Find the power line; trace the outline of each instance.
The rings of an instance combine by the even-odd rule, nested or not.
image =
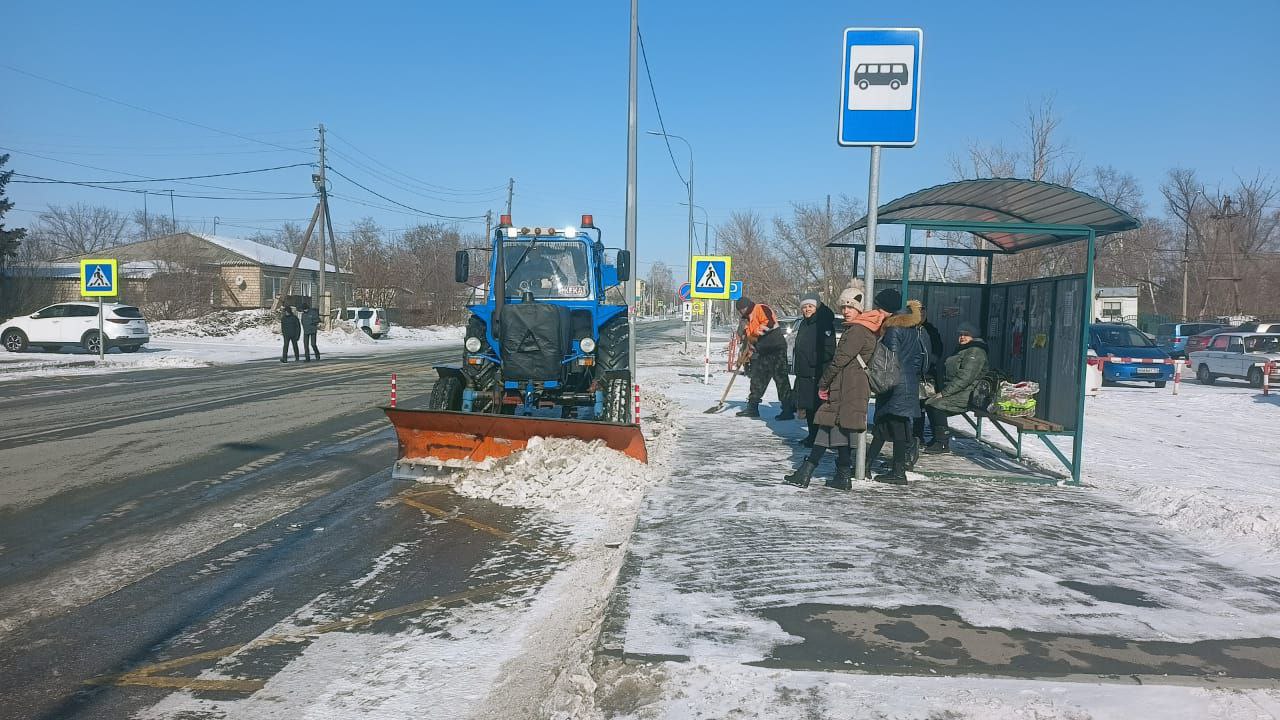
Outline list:
[[[391,176],[376,170],[364,164],[347,154],[332,148],[328,148],[329,153],[363,170],[373,176],[399,189],[416,196],[436,202],[459,204],[487,205],[502,198],[492,192],[483,198],[467,200],[435,196],[420,189],[399,181]]]
[[[470,195],[491,194],[499,190],[506,190],[506,185],[487,187],[474,190],[467,190],[437,185],[421,180],[395,169],[383,163],[340,136],[330,132],[329,134],[356,152],[385,169],[410,181],[435,191],[447,194],[464,195]]]
[[[326,165],[326,169],[331,171],[356,186],[385,201],[418,214],[440,219],[453,220],[482,220],[485,216],[481,215],[475,216],[453,216],[440,214],[422,210],[397,201],[373,190],[352,179],[346,175],[330,166]]]
[[[94,184],[126,184],[152,182],[164,182],[223,177],[252,174],[301,167],[312,167],[312,163],[296,163],[296,164],[248,170],[211,174],[163,178],[151,178],[128,180],[81,180],[75,182]],[[52,182],[72,182],[70,181],[48,181]]]
[[[641,35],[637,27],[637,35],[639,39],[639,44],[655,107],[655,109],[664,140],[674,169],[682,184],[687,184],[674,157],[656,93],[656,91],[646,53],[642,34]]]
[[[62,184],[86,187],[105,190],[138,194],[171,196],[176,198],[195,199],[241,201],[264,201],[301,199],[312,198],[315,194],[283,196],[257,197],[214,196],[173,193],[166,190],[123,188],[76,181],[62,180],[14,172],[15,177],[31,178],[31,180],[11,180],[16,184],[32,184],[32,180],[42,181],[38,184]]]
[[[14,72],[49,83],[92,97],[190,126],[256,143],[290,151],[303,152],[303,151],[233,132],[224,130],[171,115],[107,96],[24,70],[1,62],[0,66]]]

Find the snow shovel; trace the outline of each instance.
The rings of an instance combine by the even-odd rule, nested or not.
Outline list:
[[[749,360],[752,353],[748,351],[742,354],[734,371],[731,375],[728,383],[717,404],[704,411],[704,414],[716,414],[724,410],[726,406],[726,399],[733,385],[734,381],[745,364]]]

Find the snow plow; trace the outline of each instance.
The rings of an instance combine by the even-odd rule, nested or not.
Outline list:
[[[626,304],[606,302],[608,291],[630,278],[630,254],[618,249],[611,264],[591,215],[582,215],[581,228],[515,228],[504,214],[486,251],[491,254],[487,277],[471,278],[469,251],[459,250],[455,260],[455,280],[472,285],[485,301],[470,305],[461,365],[435,366],[438,377],[426,410],[384,408],[400,440],[396,476],[409,477],[427,467],[500,458],[524,448],[533,437],[566,438],[604,442],[607,446],[643,462],[647,461],[644,439],[633,415],[629,361],[630,331]]]

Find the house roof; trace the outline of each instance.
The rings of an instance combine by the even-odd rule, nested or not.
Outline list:
[[[112,255],[129,266],[140,265],[161,265],[178,260],[218,265],[246,265],[251,264],[284,269],[291,268],[296,256],[292,253],[249,240],[202,233],[187,233],[183,232],[115,246],[109,249],[63,259],[61,262]],[[304,257],[299,264],[299,270],[319,271],[319,261]],[[351,273],[348,269],[337,270],[332,262],[324,264],[327,272]]]
[[[1124,287],[1101,287],[1095,288],[1095,297],[1106,298],[1126,298],[1137,297],[1139,293],[1138,287],[1134,286],[1128,286]]]
[[[948,183],[920,190],[878,207],[878,222],[884,224],[911,224],[922,229],[959,229],[982,237],[1002,252],[1013,253],[1032,248],[1079,241],[1083,232],[1093,231],[1097,237],[1138,228],[1141,222],[1130,214],[1101,199],[1074,189],[1046,182],[1014,178],[987,178]],[[867,226],[865,216],[833,236],[830,246],[849,246],[839,240]],[[974,224],[972,229],[963,228],[964,224]]]

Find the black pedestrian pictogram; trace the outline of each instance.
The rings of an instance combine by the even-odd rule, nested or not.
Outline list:
[[[724,290],[724,283],[716,269],[716,263],[708,263],[702,275],[697,283],[699,290],[706,289]]]
[[[104,272],[103,266],[94,266],[93,272],[86,285],[86,289],[101,289],[105,290],[111,288],[111,283]]]

